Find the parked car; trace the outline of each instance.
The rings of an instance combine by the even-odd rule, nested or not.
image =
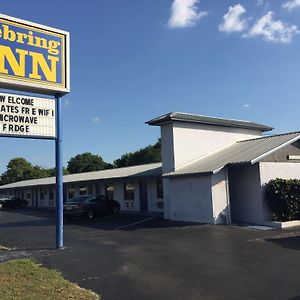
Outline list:
[[[16,208],[24,208],[28,206],[28,201],[24,199],[19,198],[15,196],[0,196],[0,208],[4,209],[7,208],[13,209]]]
[[[64,216],[66,220],[71,220],[75,217],[85,217],[89,219],[92,219],[99,215],[114,214],[118,214],[120,211],[120,205],[117,201],[109,199],[105,196],[101,195],[81,195],[68,200],[64,205]]]

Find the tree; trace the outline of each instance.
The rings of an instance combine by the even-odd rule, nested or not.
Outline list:
[[[127,153],[121,156],[121,158],[114,161],[114,166],[117,167],[123,167],[137,165],[150,163],[161,162],[161,139],[158,139],[157,143],[153,145],[150,145],[135,152]]]
[[[55,176],[55,168],[43,168],[39,166],[35,165],[33,165],[25,159],[20,157],[16,157],[18,158],[11,159],[8,164],[6,172],[4,172],[1,176],[1,180],[0,184],[2,185],[24,180],[26,180],[42,178],[48,177]],[[68,171],[64,169],[63,172],[64,174],[68,174]]]
[[[19,157],[18,157],[11,160],[10,161],[7,166],[7,171],[2,174],[1,179],[1,184],[6,184],[14,182],[23,180],[27,180],[31,178],[32,167],[33,167],[26,159]]]
[[[101,156],[97,155],[95,155],[89,152],[84,152],[86,153],[76,155],[76,156],[72,158],[68,161],[67,170],[72,174],[86,172],[96,171],[106,169],[113,167],[112,165],[107,163],[103,160]]]
[[[48,169],[44,169],[47,171],[48,177],[52,177],[56,176],[56,168],[50,168]],[[63,168],[63,175],[67,175],[70,174],[68,170],[64,167]]]

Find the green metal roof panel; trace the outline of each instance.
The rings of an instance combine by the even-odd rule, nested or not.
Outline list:
[[[109,179],[126,178],[131,178],[148,177],[161,176],[162,172],[161,163],[155,163],[151,164],[147,164],[135,166],[119,168],[98,171],[82,173],[66,175],[63,178],[64,183],[81,182],[99,180]],[[5,189],[21,187],[30,187],[46,185],[51,185],[55,184],[55,177],[48,177],[50,178],[45,178],[22,181],[17,182],[0,186],[0,190]]]
[[[300,139],[300,132],[293,132],[295,133],[290,133],[271,136],[241,141],[235,143],[227,147],[205,156],[198,159],[183,167],[179,168],[173,172],[169,172],[163,176],[177,176],[208,173],[215,173],[227,165],[249,163],[255,163],[264,157],[297,140]]]

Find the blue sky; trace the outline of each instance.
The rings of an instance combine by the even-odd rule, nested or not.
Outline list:
[[[300,0],[265,1],[173,0],[148,1],[144,0],[43,1],[31,0],[23,1],[0,1],[0,13],[71,31],[71,93],[64,97],[63,115],[64,135],[64,165],[72,156],[87,151],[101,155],[107,161],[111,162],[126,152],[133,151],[155,142],[160,135],[159,128],[146,126],[144,122],[159,115],[172,111],[186,112],[254,121],[273,126],[276,133],[300,130],[299,114],[300,84]],[[1,138],[0,172],[4,171],[9,160],[18,156],[24,157],[33,163],[48,167],[54,165],[54,142],[46,141]]]

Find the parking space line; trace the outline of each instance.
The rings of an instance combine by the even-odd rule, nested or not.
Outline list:
[[[136,222],[122,226],[116,228],[117,230],[126,228],[131,227],[145,222],[158,218],[156,217],[152,217]]]

